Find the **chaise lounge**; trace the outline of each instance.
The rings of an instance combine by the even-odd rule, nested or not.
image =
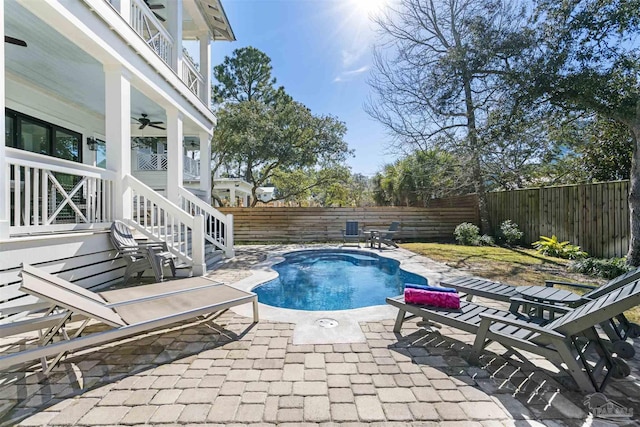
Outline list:
[[[475,277],[457,277],[440,281],[443,286],[454,288],[460,292],[466,294],[469,302],[475,296],[511,303],[510,311],[517,312],[520,308],[529,305],[530,301],[522,299],[518,287]],[[600,287],[568,282],[548,280],[545,282],[546,288],[541,286],[537,298],[548,304],[553,302],[554,285],[560,285],[589,290],[585,294],[575,297],[575,301],[569,306],[577,307],[618,289],[623,286],[636,280],[640,279],[640,268],[636,268],[613,279]],[[624,341],[628,338],[635,338],[640,336],[640,326],[629,321],[621,312],[613,318],[606,320],[601,326],[611,341],[615,352],[622,357],[627,358],[633,357],[635,353],[633,346]]]
[[[519,354],[516,349],[524,350],[544,357],[558,366],[567,370],[581,390],[587,392],[602,391],[612,376],[620,377],[628,375],[630,369],[622,359],[614,358],[598,336],[595,326],[635,306],[640,304],[640,279],[574,309],[538,304],[549,310],[567,313],[545,325],[542,318],[531,319],[521,314],[491,308],[463,301],[459,310],[445,309],[405,303],[403,296],[386,299],[387,303],[399,308],[394,328],[395,332],[399,333],[404,322],[411,318],[420,317],[426,320],[443,324],[476,335],[472,353],[477,356],[488,343],[495,341],[503,345],[511,353]],[[597,358],[595,363],[587,360],[587,351]]]
[[[214,313],[240,304],[253,303],[253,323],[258,322],[258,298],[253,292],[246,292],[204,277],[196,277],[155,284],[96,293],[25,264],[22,271],[21,290],[44,300],[61,309],[55,313],[50,310],[38,318],[43,324],[50,323],[48,316],[55,315],[55,324],[43,333],[38,347],[20,351],[16,353],[6,353],[0,356],[0,369],[5,370],[9,367],[42,358],[44,372],[51,369],[67,352],[103,344],[204,315]],[[105,331],[80,336],[91,319],[112,327]],[[85,319],[82,324],[70,337],[66,327],[68,320]],[[53,343],[53,339],[59,332],[65,340]],[[52,361],[46,361],[46,357],[56,356]]]

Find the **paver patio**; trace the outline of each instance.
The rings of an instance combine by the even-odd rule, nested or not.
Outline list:
[[[543,360],[535,359],[536,364],[547,369],[527,369],[498,355],[503,351],[499,345],[490,346],[477,367],[467,363],[472,335],[444,327],[435,328],[413,321],[406,324],[400,336],[392,333],[394,319],[360,323],[366,342],[353,343],[293,345],[292,340],[295,324],[265,320],[252,327],[249,318],[228,311],[212,319],[195,321],[69,356],[48,378],[35,371],[1,374],[0,379],[0,413],[3,425],[224,425],[440,425],[481,426],[538,425],[572,426],[593,425],[619,425],[590,416],[583,393],[576,392],[570,377]],[[640,410],[640,384],[637,379],[639,363],[631,360],[632,376],[609,384],[605,396],[635,414],[631,419],[621,419],[623,424],[638,425]],[[247,268],[263,259],[264,247],[239,247],[237,258],[214,273],[213,277],[231,283],[249,276]]]

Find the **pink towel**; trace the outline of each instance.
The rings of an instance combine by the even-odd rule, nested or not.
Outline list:
[[[460,308],[460,296],[456,293],[432,291],[428,291],[419,289],[405,288],[404,294],[405,302],[413,304],[420,304],[443,308],[458,309]]]

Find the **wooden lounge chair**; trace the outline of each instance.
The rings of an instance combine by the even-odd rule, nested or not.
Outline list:
[[[640,281],[635,281],[574,309],[547,305],[548,310],[565,311],[564,315],[546,324],[542,324],[543,319],[530,319],[521,314],[486,307],[469,302],[462,302],[459,311],[404,303],[404,297],[387,298],[386,302],[400,309],[393,330],[399,332],[404,321],[417,316],[426,320],[439,323],[477,335],[472,352],[477,356],[490,341],[500,342],[510,353],[516,353],[518,349],[541,355],[562,368],[563,364],[580,389],[586,392],[600,391],[604,389],[611,376],[627,376],[630,370],[622,359],[614,358],[598,336],[595,326],[635,306],[640,304]],[[595,363],[587,360],[588,352],[592,353],[598,358]],[[524,362],[527,358],[520,357]],[[412,313],[407,318],[406,313]],[[597,377],[603,377],[599,382]]]
[[[373,236],[372,247],[377,243],[378,245],[378,249],[381,249],[381,244],[383,244],[397,248],[399,247],[393,240],[394,236],[399,230],[400,222],[392,222],[388,229],[384,231],[380,231]]]
[[[345,229],[341,229],[343,240],[343,244],[345,244],[349,241],[355,241],[360,248],[360,242],[363,235],[362,231],[359,227],[358,221],[346,221]]]
[[[467,295],[467,300],[471,301],[474,296],[482,297],[511,303],[510,311],[517,311],[522,307],[526,307],[530,302],[522,299],[517,287],[476,277],[459,277],[440,281],[442,286],[451,287]],[[633,346],[624,340],[628,338],[637,338],[640,334],[640,325],[627,321],[629,320],[621,313],[601,325],[611,341],[615,352],[622,357],[627,358],[633,357],[635,353]],[[613,279],[601,286],[596,286],[549,280],[545,281],[545,285],[550,289],[555,285],[562,285],[589,290],[577,299],[570,306],[577,307],[609,293],[633,281],[640,279],[640,268],[636,268]],[[541,287],[541,292],[553,294],[553,290]],[[540,299],[544,299],[542,293]]]
[[[9,367],[42,358],[44,371],[49,371],[68,351],[99,345],[204,315],[214,313],[240,304],[253,303],[253,322],[258,322],[257,296],[251,292],[246,292],[204,277],[194,277],[156,284],[121,289],[96,293],[64,280],[29,265],[23,265],[21,290],[49,302],[62,311],[55,312],[55,324],[44,332],[38,346],[15,353],[5,353],[0,356],[0,369],[5,370]],[[91,319],[112,327],[105,331],[80,336]],[[71,320],[84,319],[82,324],[71,336],[65,325]],[[53,343],[53,339],[60,333],[64,340]],[[44,323],[50,320],[46,315],[39,319]],[[52,361],[46,361],[46,357],[56,356]]]
[[[124,284],[126,284],[133,274],[137,274],[139,280],[145,270],[151,269],[157,282],[161,282],[164,278],[164,265],[169,266],[174,277],[176,273],[174,261],[174,255],[168,251],[167,246],[165,242],[137,242],[132,235],[130,229],[122,221],[115,221],[112,225],[110,231],[110,238],[113,245],[126,262],[127,265],[124,276]]]

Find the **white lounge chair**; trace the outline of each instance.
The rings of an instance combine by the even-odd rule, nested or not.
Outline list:
[[[253,322],[258,322],[257,294],[240,290],[204,277],[196,277],[155,284],[96,293],[26,264],[23,265],[21,290],[51,303],[52,307],[60,308],[57,312],[46,313],[38,320],[44,324],[51,324],[49,315],[55,316],[55,324],[43,334],[38,347],[0,356],[0,369],[5,370],[9,367],[42,358],[44,371],[48,371],[68,352],[113,341],[200,316],[224,310],[237,305],[248,303],[253,303]],[[112,327],[105,331],[80,336],[91,319]],[[64,325],[72,318],[85,318],[82,325],[70,337]],[[53,339],[59,332],[65,340],[53,343]],[[25,323],[28,330],[34,330],[33,326]],[[50,356],[57,356],[51,361],[45,361]],[[21,330],[15,325],[13,332]]]

